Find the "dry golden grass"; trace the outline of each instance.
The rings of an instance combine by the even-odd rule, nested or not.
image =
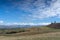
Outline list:
[[[0,40],[60,40],[60,32],[54,32],[50,33],[40,34],[32,35],[20,36],[0,36]]]
[[[10,34],[0,34],[0,40],[60,40],[60,29],[56,29],[45,27],[41,27],[39,28],[31,28],[25,29],[25,32],[23,29],[23,32],[20,32],[22,31],[18,32],[20,29],[14,30],[15,31],[10,30],[5,31],[5,32],[3,30],[3,33],[4,33],[9,32],[10,33],[9,31],[13,32],[16,31],[17,33]],[[0,31],[1,31],[1,30],[0,29]]]

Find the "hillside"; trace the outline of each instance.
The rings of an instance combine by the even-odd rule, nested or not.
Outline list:
[[[48,25],[48,27],[52,28],[56,28],[60,29],[60,23],[50,23],[52,24]]]
[[[6,29],[0,29],[0,40],[60,40],[60,29],[52,28],[51,25],[52,24],[48,25],[50,27],[44,26],[45,27],[41,26],[43,27],[37,27],[25,28],[18,28]],[[58,24],[53,24],[56,25]]]
[[[60,32],[50,32],[52,33],[40,34],[33,35],[21,36],[0,36],[0,40],[60,40]]]

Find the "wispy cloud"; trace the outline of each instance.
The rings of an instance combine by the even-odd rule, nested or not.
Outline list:
[[[60,6],[59,5],[60,5],[60,0],[24,0],[24,1],[19,1],[19,2],[16,2],[15,8],[16,6],[19,6],[16,8],[24,10],[25,12],[28,12],[32,14],[29,14],[30,16],[27,16],[27,15],[23,17],[26,17],[26,18],[31,18],[31,19],[44,19],[44,18],[50,18],[50,17],[60,17]],[[26,16],[27,16],[27,17]]]
[[[30,22],[14,22],[10,23],[9,21],[9,23],[5,23],[5,22],[1,20],[0,23],[0,25],[47,25],[51,23],[49,22],[42,22],[38,23]]]
[[[41,19],[41,18],[44,19],[45,18],[55,17],[56,16],[56,17],[60,17],[59,15],[60,15],[60,6],[59,5],[60,5],[60,0],[53,0],[50,2],[50,6],[49,7],[45,6],[45,3],[40,5],[40,4],[38,4],[39,6],[37,6],[38,9],[36,11],[33,12],[33,16],[34,18]],[[45,6],[43,10],[43,6]],[[49,3],[49,0],[48,3]],[[43,6],[40,6],[43,5]],[[40,8],[39,8],[40,7]],[[42,8],[41,8],[42,7]],[[41,8],[41,9],[40,9]]]
[[[16,23],[7,23],[4,25],[47,25],[51,23],[28,23],[24,22],[22,23],[18,23],[14,22]]]
[[[3,25],[4,23],[4,21],[0,20],[0,25]]]
[[[24,1],[22,5],[20,5],[22,8],[22,10],[32,13],[30,17],[33,19],[42,19],[47,18],[54,17],[57,16],[55,17],[60,17],[60,5],[59,7],[60,3],[60,0],[50,0],[52,1],[48,0],[37,0],[33,2],[33,0],[27,0],[29,1],[26,0],[26,4]]]
[[[60,5],[59,7],[60,3],[60,0],[14,0],[16,1],[10,0],[12,1],[8,0],[9,1],[11,1],[9,3],[11,8],[10,9],[15,9],[22,10],[28,13],[31,13],[29,15],[31,16],[29,16],[26,14],[27,15],[23,14],[26,16],[23,16],[24,18],[27,17],[25,18],[36,19],[41,19],[53,17],[59,17],[60,19]],[[8,9],[10,8],[7,6],[7,10]],[[8,2],[5,4],[8,5],[8,3]],[[10,10],[8,10],[8,11],[9,11]]]
[[[4,21],[0,21],[0,23],[4,23]]]
[[[17,16],[20,18],[21,17],[21,19],[29,21],[30,23],[25,23],[24,21],[23,23],[16,23],[16,22],[15,23],[7,23],[7,24],[21,24],[21,25],[23,24],[26,25],[26,24],[31,24],[34,25],[34,23],[33,22],[30,22],[32,19],[33,21],[37,19],[39,20],[39,19],[44,19],[45,18],[57,17],[60,18],[60,0],[15,0],[15,1],[11,0],[11,1],[9,0],[10,2],[6,2],[6,5],[4,3],[3,6],[0,7],[4,7],[3,9],[7,9],[7,10],[5,10],[7,14],[8,12],[12,12],[10,11],[11,10],[13,11],[14,9],[16,9],[20,11],[22,10],[23,12],[26,12],[28,14],[20,13],[24,15]],[[37,24],[48,24],[48,23],[37,23]],[[17,13],[18,14],[19,12],[16,12],[14,11],[14,13]],[[3,21],[0,21],[0,23],[3,23]],[[10,6],[8,7],[8,5]],[[5,8],[5,7],[7,7]],[[9,10],[7,11],[7,10]],[[37,22],[37,21],[36,22]]]

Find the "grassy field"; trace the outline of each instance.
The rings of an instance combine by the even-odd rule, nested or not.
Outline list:
[[[0,29],[0,36],[20,36],[18,35],[22,36],[29,35],[42,34],[52,32],[60,32],[60,29],[56,29],[47,27],[33,27],[31,28],[22,28],[10,29]]]
[[[60,29],[56,29],[47,27],[33,27],[31,28],[19,29],[13,29],[5,30],[7,29],[1,30],[0,31],[1,34],[0,35],[0,40],[60,40]]]
[[[0,40],[60,40],[60,32],[54,32],[50,33],[40,34],[33,35],[21,36],[0,36]]]

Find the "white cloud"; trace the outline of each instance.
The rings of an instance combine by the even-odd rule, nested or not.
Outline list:
[[[24,22],[20,23],[14,22],[16,23],[8,23],[5,25],[34,25],[34,23],[26,23]]]
[[[3,25],[4,23],[4,21],[0,20],[0,25]]]
[[[45,18],[55,17],[56,16],[56,17],[60,17],[60,6],[59,5],[60,5],[60,0],[52,0],[52,1],[49,1],[49,0],[46,1],[46,0],[37,0],[38,1],[32,2],[33,0],[29,0],[23,3],[22,5],[20,5],[24,11],[30,12],[31,13],[32,13],[31,16],[29,18],[31,17],[32,19],[44,19]],[[45,1],[48,3],[46,4]],[[32,2],[32,3],[31,2]],[[25,4],[24,4],[25,3]],[[34,8],[35,7],[35,8]],[[28,18],[28,17],[27,18]]]
[[[55,17],[55,16],[60,18],[60,6],[59,5],[60,5],[60,0],[51,0],[51,1],[50,0],[21,0],[21,1],[17,1],[15,0],[16,1],[11,3],[12,5],[11,7],[12,9],[17,8],[18,10],[23,10],[24,12],[27,12],[30,13],[29,15],[31,16],[29,16],[27,14],[26,15],[24,14],[23,15],[25,15],[25,16],[23,16],[24,18],[30,18],[29,20],[31,20],[31,19],[44,19],[45,18]],[[9,8],[6,8],[9,9]],[[10,1],[10,0],[9,0]],[[12,0],[11,1],[12,1]],[[7,12],[8,12],[8,11]],[[27,17],[26,17],[27,16]]]
[[[31,23],[33,22],[29,23],[24,23],[26,22],[20,23],[15,23],[17,22],[13,23],[8,23],[4,25],[47,25],[51,23]]]
[[[5,23],[2,21],[0,21],[0,24]]]
[[[58,2],[58,0],[57,0],[57,2],[51,3],[51,7],[48,7],[48,8],[44,9],[41,10],[41,9],[38,8],[38,10],[37,11],[35,11],[35,13],[33,14],[33,17],[35,17],[35,18],[49,18],[49,17],[54,17],[54,16],[57,16],[58,13],[60,15],[60,11],[59,11],[60,9],[59,9],[60,7],[56,5],[59,4],[60,5],[60,3]],[[43,6],[44,4],[42,4]],[[57,10],[56,8],[58,8]],[[56,3],[58,3],[56,4]],[[57,6],[57,7],[56,6]],[[59,8],[58,8],[59,7]]]
[[[48,25],[52,23],[50,23],[40,23],[40,25]]]
[[[47,25],[51,23],[47,23],[41,22],[43,23],[39,23],[27,22],[16,22],[8,23],[4,23],[4,21],[0,21],[0,25]]]

